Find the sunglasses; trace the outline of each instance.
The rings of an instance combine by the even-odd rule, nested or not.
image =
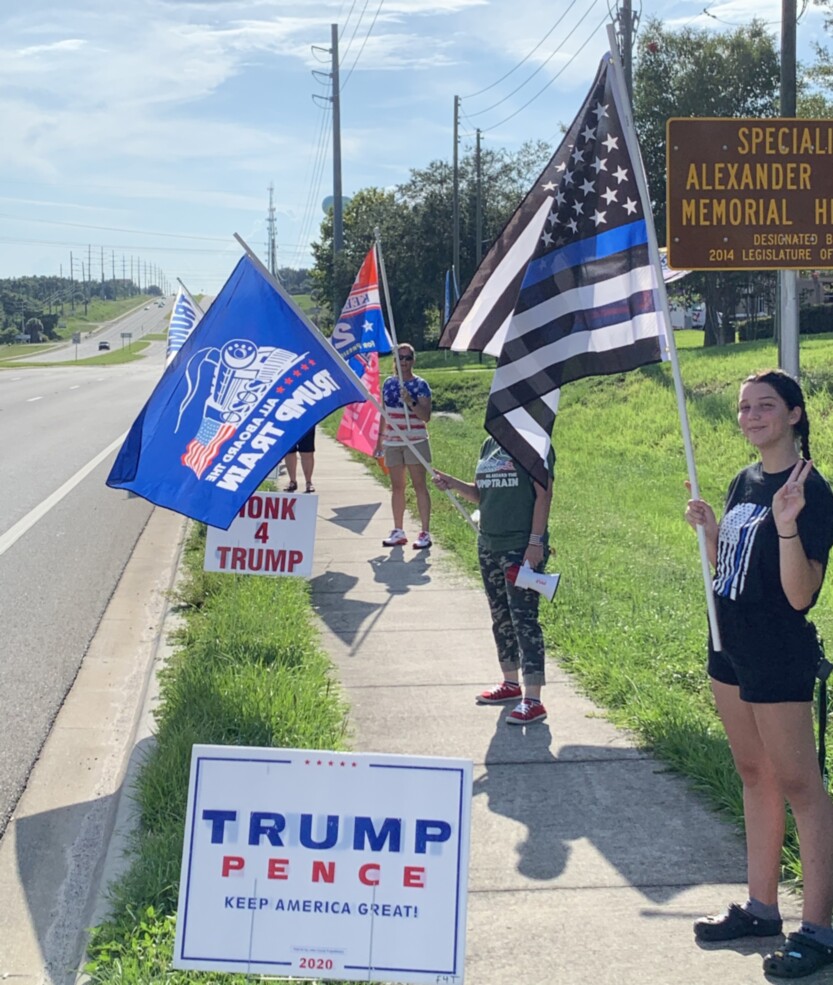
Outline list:
[[[405,361],[412,361],[414,360],[414,356],[409,354],[405,355],[400,355],[399,358],[400,362]]]

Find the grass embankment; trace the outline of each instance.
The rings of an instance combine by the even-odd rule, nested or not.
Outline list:
[[[151,296],[137,295],[132,297],[113,300],[94,299],[89,302],[85,313],[82,304],[77,303],[75,312],[71,312],[65,305],[66,314],[59,320],[67,323],[58,329],[58,336],[63,339],[70,339],[74,332],[89,332],[103,324],[117,319],[127,313],[148,304],[154,303],[159,299]]]
[[[622,376],[584,381],[565,387],[554,435],[558,456],[550,532],[558,553],[550,566],[564,575],[556,604],[540,608],[548,649],[618,724],[628,727],[673,768],[685,774],[736,821],[741,819],[740,791],[722,729],[714,711],[704,670],[705,606],[696,539],[683,520],[686,468],[669,365],[650,367]],[[140,824],[133,869],[116,891],[114,922],[94,933],[92,981],[123,985],[212,981],[212,976],[169,972],[191,743],[197,742],[336,748],[343,742],[343,711],[329,681],[327,661],[318,649],[305,585],[293,579],[237,578],[202,573],[202,540],[193,538],[188,553],[189,581],[180,593],[186,624],[178,638],[179,649],[163,676],[157,746],[142,774],[138,791]],[[726,349],[682,351],[681,362],[703,495],[718,507],[730,477],[753,457],[737,430],[735,407],[739,382],[752,369],[774,364],[777,356],[771,344],[749,343]],[[436,467],[470,478],[484,433],[482,425],[494,360],[420,353],[416,370],[431,382],[437,414],[430,427]],[[828,424],[833,390],[833,340],[818,337],[803,343],[802,365],[811,421],[813,455],[822,470],[833,476],[833,441]],[[432,533],[476,577],[474,536],[445,497],[435,493]],[[816,621],[829,639],[833,633],[829,583],[816,610]],[[793,838],[785,848],[785,876],[800,875]],[[335,414],[324,426],[333,433],[341,414]],[[687,332],[677,338],[696,341],[697,333]]]
[[[184,626],[176,635],[176,652],[161,676],[161,696],[156,743],[141,771],[136,791],[139,829],[132,848],[133,866],[113,892],[113,921],[94,931],[88,971],[93,982],[126,985],[179,985],[186,982],[217,982],[214,975],[170,971],[191,748],[194,743],[279,747],[344,748],[345,713],[329,675],[330,663],[318,645],[305,581],[288,578],[245,578],[203,572],[204,528],[195,526],[184,557],[187,577],[177,592]],[[231,985],[252,981],[245,976],[222,976]]]

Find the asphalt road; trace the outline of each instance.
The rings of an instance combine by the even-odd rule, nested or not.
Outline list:
[[[5,829],[33,765],[152,508],[148,502],[105,487],[105,480],[121,440],[160,377],[164,363],[164,343],[153,342],[146,358],[119,366],[90,367],[76,366],[0,370],[0,446],[3,450],[0,471],[0,605],[2,613],[0,712],[3,740],[0,744],[0,837]],[[102,330],[97,337],[107,337],[128,330],[123,323]],[[162,308],[153,311],[161,320]]]
[[[81,341],[77,346],[70,343],[66,343],[39,355],[26,357],[26,361],[49,364],[68,361],[82,360],[98,354],[98,343],[105,340],[110,343],[111,351],[117,350],[141,340],[145,334],[167,331],[173,301],[171,297],[158,299],[164,302],[163,307],[159,307],[155,301],[139,307],[118,319],[90,332],[81,332]]]

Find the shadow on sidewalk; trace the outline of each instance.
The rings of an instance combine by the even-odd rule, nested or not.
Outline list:
[[[376,502],[375,503],[361,504],[331,508],[332,516],[326,517],[326,521],[351,531],[359,535],[363,534],[371,521],[381,507],[382,503]]]
[[[368,559],[376,583],[384,587],[388,592],[383,601],[371,601],[347,597],[360,581],[358,576],[335,570],[328,570],[310,580],[313,608],[331,632],[354,650],[373,630],[393,599],[405,595],[416,587],[431,583],[431,561],[423,556],[406,557],[401,548],[394,548],[387,554]]]
[[[546,722],[525,728],[507,726],[501,715],[489,745],[482,773],[474,777],[473,797],[486,796],[489,813],[513,820],[521,833],[513,845],[510,838],[505,847],[509,857],[514,851],[516,872],[531,880],[575,887],[629,885],[655,903],[666,903],[686,887],[703,884],[745,881],[745,865],[742,841],[726,830],[725,820],[708,808],[683,780],[649,756],[590,745],[564,745],[555,756],[550,748],[554,739]],[[489,838],[508,831],[505,822],[487,821]]]

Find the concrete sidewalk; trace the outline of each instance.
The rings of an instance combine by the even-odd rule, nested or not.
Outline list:
[[[320,498],[312,597],[323,627],[323,643],[333,659],[351,709],[352,747],[357,751],[466,757],[474,762],[474,776],[466,978],[471,985],[636,985],[642,983],[697,985],[740,985],[763,982],[762,956],[778,943],[777,939],[706,948],[694,943],[692,919],[746,898],[743,839],[679,778],[604,720],[597,708],[580,694],[554,661],[548,661],[547,722],[525,729],[506,726],[506,708],[476,706],[475,693],[499,679],[487,605],[481,586],[460,575],[442,549],[383,548],[381,542],[392,526],[388,492],[339,445],[319,432],[314,480]],[[781,908],[790,930],[800,915],[796,900],[784,896]],[[407,523],[410,539],[418,533],[417,520]],[[563,576],[569,578],[569,559],[563,558]],[[833,981],[822,972],[812,982]]]

